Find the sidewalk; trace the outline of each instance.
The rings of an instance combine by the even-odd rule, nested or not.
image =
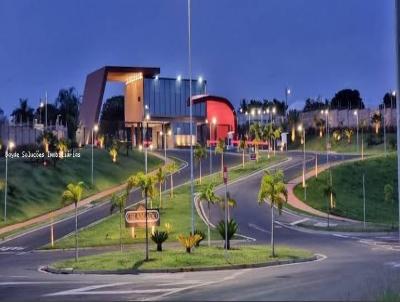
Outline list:
[[[307,212],[315,216],[321,217],[325,218],[327,214],[311,207],[296,197],[294,193],[294,189],[298,184],[302,183],[302,175],[288,182],[286,186],[288,191],[288,204],[295,208],[296,208],[302,211]],[[318,167],[318,174],[326,170],[330,167],[333,167],[341,164],[353,162],[360,160],[362,160],[358,158],[352,159],[343,161],[335,162],[329,165],[325,164]],[[361,221],[353,220],[348,218],[337,216],[330,214],[330,218],[338,221],[342,221],[355,223],[359,223]],[[305,178],[306,180],[315,177],[315,167],[313,169],[306,173]]]
[[[10,225],[0,228],[0,235],[18,230],[19,229],[31,226],[37,224],[46,222],[50,222],[51,219],[55,219],[61,215],[68,213],[74,210],[74,203],[67,206],[51,212],[38,216],[25,221]],[[121,191],[125,189],[127,184],[123,182],[123,184],[115,186],[105,190],[92,195],[86,198],[81,200],[78,204],[78,209],[84,207],[93,202]],[[164,161],[164,157],[156,153],[150,153],[154,156],[158,157]],[[152,171],[151,170],[150,174],[155,173],[156,169]],[[168,157],[167,162],[171,160]]]

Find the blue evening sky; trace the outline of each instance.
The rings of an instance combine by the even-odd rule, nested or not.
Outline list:
[[[201,75],[208,80],[208,92],[229,98],[236,105],[243,98],[283,98],[286,85],[294,91],[288,103],[302,101],[308,97],[332,97],[337,90],[344,88],[358,88],[367,104],[374,106],[380,101],[384,93],[395,86],[394,53],[394,0],[193,0],[193,76]],[[54,99],[60,88],[74,86],[82,94],[86,74],[104,65],[122,65],[160,67],[162,76],[175,76],[182,73],[185,78],[188,74],[187,51],[187,0],[0,0],[0,106],[9,114],[18,103],[18,98],[28,98],[31,105],[36,107],[47,89],[50,101]],[[106,95],[122,92],[120,85],[109,85]]]

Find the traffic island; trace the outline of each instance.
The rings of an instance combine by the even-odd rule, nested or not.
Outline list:
[[[144,250],[135,250],[127,252],[114,252],[81,257],[76,263],[73,259],[54,263],[40,269],[51,273],[64,274],[126,274],[149,273],[168,273],[217,270],[239,269],[272,266],[287,264],[304,262],[317,260],[317,256],[310,251],[282,246],[275,247],[276,253],[276,257],[271,257],[271,252],[270,248],[264,245],[250,245],[241,247],[235,247],[227,251],[227,255],[225,257],[225,250],[220,247],[199,247],[194,249],[191,253],[187,253],[184,249],[170,249],[159,252],[151,249],[149,261],[144,261]]]

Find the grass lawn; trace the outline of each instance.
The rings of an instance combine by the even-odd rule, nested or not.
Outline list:
[[[191,230],[191,216],[190,185],[186,184],[174,189],[174,197],[170,198],[168,193],[163,193],[163,207],[160,211],[160,229],[164,231],[166,222],[170,224],[172,228],[169,235],[169,240],[177,240],[178,234],[188,234]],[[119,244],[119,214],[113,214],[101,221],[79,232],[79,245],[83,247],[116,245]],[[280,155],[267,159],[266,154],[257,162],[254,161],[246,163],[244,169],[240,166],[229,171],[229,180],[231,181],[250,173],[282,160],[284,157]],[[126,228],[123,224],[123,244],[130,244],[144,241],[145,233],[143,229],[136,228],[136,239],[131,238],[131,230]],[[212,181],[218,184],[222,184],[222,179],[221,174],[217,173],[210,176],[203,177],[201,186],[198,182],[195,186],[195,192],[199,191],[201,187]],[[74,247],[74,236],[69,236],[55,242],[54,248],[69,248]],[[195,211],[195,216],[196,228],[207,234],[207,227]],[[216,231],[212,231],[212,238],[220,238]],[[154,199],[153,207],[158,206],[159,201]],[[46,248],[51,248],[47,245]]]
[[[55,168],[51,164],[47,166],[26,161],[21,158],[8,160],[8,175],[7,224],[11,224],[25,220],[56,209],[61,208],[61,195],[68,183],[83,181],[86,185],[84,193],[84,197],[122,183],[132,174],[144,169],[144,154],[136,151],[130,151],[129,156],[121,153],[118,158],[117,163],[112,163],[109,155],[106,150],[94,150],[94,174],[95,186],[91,188],[91,149],[80,149],[81,158],[66,158],[58,161]],[[153,168],[163,161],[153,156],[149,156],[149,169]],[[5,167],[5,158],[0,159],[0,177],[4,179]],[[0,207],[0,217],[3,217],[3,207]],[[4,225],[4,221],[0,220],[0,227]]]
[[[143,262],[144,254],[143,249],[126,252],[114,252],[90,256],[82,257],[76,262],[73,260],[69,260],[55,263],[53,266],[57,268],[73,268],[77,270],[85,270],[89,271],[104,270],[154,269],[164,268],[194,268],[199,267],[222,266],[228,267],[232,265],[274,262],[281,260],[308,258],[314,256],[311,252],[304,250],[291,248],[283,246],[277,246],[276,251],[277,257],[273,258],[270,256],[271,252],[270,247],[265,245],[251,245],[253,246],[234,247],[228,252],[229,258],[225,260],[223,248],[215,247],[207,247],[201,246],[197,248],[190,254],[186,253],[184,248],[178,249],[167,249],[162,252],[158,252],[154,250],[150,250],[150,258],[148,262]]]
[[[395,191],[395,196],[397,196],[397,158],[395,154],[391,154],[386,157],[381,157],[368,159],[352,163],[345,164],[332,168],[332,177],[333,189],[336,193],[336,208],[332,209],[330,213],[358,220],[363,220],[363,203],[362,176],[365,172],[366,214],[366,220],[375,223],[396,224],[398,220],[398,205],[397,200],[393,203],[384,202],[384,185],[391,184]],[[328,182],[329,176],[329,172],[325,171],[318,176],[318,180],[314,178],[307,180],[307,200],[305,202],[314,208],[326,212],[327,210],[327,199],[323,192]],[[294,193],[297,197],[304,201],[304,193],[301,184],[295,187]]]
[[[332,133],[331,136],[331,151],[342,153],[353,153],[357,152],[357,148],[356,133],[354,133],[350,144],[348,143],[346,138],[342,138],[341,140],[337,142],[332,139]],[[326,136],[321,137],[313,135],[306,135],[306,151],[313,151],[322,152],[326,151]],[[376,145],[368,145],[367,140],[367,133],[364,136],[364,150],[365,154],[375,154],[380,153],[384,151],[384,145],[383,143]],[[289,149],[300,149],[304,148],[300,144],[298,134],[295,143],[289,143]],[[387,133],[387,150],[392,151],[391,147],[389,143],[396,135],[392,133]],[[361,152],[361,131],[359,134],[359,148],[358,152],[362,153]]]

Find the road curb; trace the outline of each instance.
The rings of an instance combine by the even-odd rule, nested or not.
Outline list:
[[[74,274],[103,275],[122,275],[152,273],[171,273],[194,272],[209,271],[232,270],[258,268],[284,265],[300,263],[310,262],[319,260],[319,256],[315,255],[307,258],[293,259],[283,260],[279,260],[272,262],[261,263],[253,264],[246,264],[226,266],[202,267],[175,268],[157,269],[148,269],[142,270],[138,269],[120,270],[103,270],[95,271],[75,270],[72,268],[65,268],[59,269],[49,266],[43,266],[39,267],[39,271],[55,274]]]

